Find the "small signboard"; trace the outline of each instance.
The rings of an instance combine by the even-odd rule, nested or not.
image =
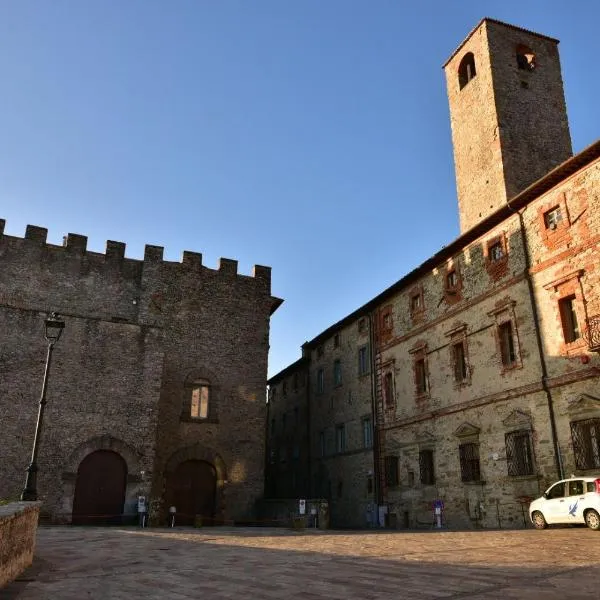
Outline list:
[[[304,515],[306,512],[306,500],[304,499],[300,499],[299,502],[299,513],[300,515]]]

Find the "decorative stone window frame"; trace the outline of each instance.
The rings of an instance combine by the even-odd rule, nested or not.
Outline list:
[[[562,192],[551,200],[549,200],[537,208],[537,217],[540,234],[541,239],[546,249],[553,250],[560,246],[566,246],[566,244],[572,241],[571,229],[571,220],[566,199],[566,193]],[[561,220],[555,228],[548,228],[546,224],[546,215],[556,208],[560,209],[561,215]]]
[[[518,369],[523,368],[521,346],[517,324],[517,320],[515,311],[516,301],[507,298],[497,303],[494,309],[488,312],[488,316],[494,318],[494,335],[496,346],[496,353],[498,357],[501,368],[501,374]],[[515,358],[511,364],[504,364],[502,361],[502,343],[500,337],[500,325],[510,321]]]
[[[449,340],[448,344],[449,352],[449,362],[453,378],[453,384],[455,390],[472,384],[471,377],[472,371],[469,358],[468,345],[467,323],[456,323],[445,335]],[[454,346],[462,342],[466,371],[466,377],[457,382],[455,375],[454,352]]]
[[[219,407],[222,391],[215,376],[212,372],[205,369],[200,369],[188,373],[183,382],[181,397],[181,408],[180,421],[184,422],[200,424],[214,424],[219,422],[218,417]],[[191,401],[193,389],[198,381],[204,381],[208,382],[209,391],[208,406],[207,418],[193,417],[191,414]]]
[[[425,317],[424,289],[422,284],[418,284],[411,289],[408,294],[409,313],[413,324],[417,324],[423,321]],[[416,309],[413,300],[418,297],[420,301],[420,306]]]
[[[458,441],[458,448],[457,457],[459,461],[459,471],[461,474],[461,483],[464,485],[484,485],[485,481],[483,478],[481,458],[480,428],[477,427],[468,422],[464,422],[455,430],[454,435]],[[478,446],[479,464],[479,479],[470,480],[466,481],[462,480],[462,467],[460,461],[460,447],[466,444],[474,444]]]
[[[357,327],[359,335],[367,335],[368,333],[368,324],[367,319],[366,317],[362,317],[358,319],[357,323]]]
[[[341,344],[341,335],[338,331],[335,335],[334,333],[333,342],[333,347],[336,349],[340,348]]]
[[[528,412],[519,409],[515,409],[502,421],[505,438],[505,458],[507,462],[507,475],[512,480],[538,479],[537,466],[534,445],[534,432],[532,415]],[[532,464],[533,470],[533,474],[523,475],[511,475],[508,471],[509,467],[508,460],[508,451],[506,447],[507,436],[519,432],[528,433]]]
[[[504,231],[486,240],[483,246],[484,262],[486,270],[491,279],[496,281],[507,275],[508,271],[509,255],[506,233]],[[497,260],[492,260],[490,256],[490,249],[499,243],[501,245],[503,256]]]
[[[427,343],[423,341],[419,341],[408,351],[412,358],[413,377],[414,385],[415,397],[417,401],[430,398],[430,392],[431,388],[430,381],[428,364]],[[417,363],[423,360],[425,383],[426,390],[419,390],[419,382],[417,378]]]
[[[391,360],[382,364],[381,373],[381,390],[384,410],[389,411],[395,410],[396,404],[395,367],[395,361]],[[386,387],[386,379],[391,377],[391,399],[388,395]]]
[[[342,386],[343,382],[342,366],[342,362],[339,358],[334,360],[333,365],[332,373],[333,383],[333,387],[336,388]]]
[[[387,343],[393,336],[394,327],[393,310],[393,306],[389,304],[380,309],[379,314],[379,336],[381,343]]]
[[[452,305],[462,300],[462,295],[463,281],[458,261],[455,260],[447,264],[443,274],[444,279],[443,284],[444,299],[446,303]],[[455,273],[456,277],[456,282],[453,286],[449,282],[450,273]]]
[[[554,301],[553,314],[556,322],[561,332],[562,340],[558,349],[559,354],[563,356],[568,356],[572,354],[577,354],[587,349],[587,344],[583,335],[581,334],[587,323],[587,318],[586,303],[581,280],[585,272],[583,269],[576,269],[565,273],[544,285],[544,289],[551,293]],[[564,335],[562,317],[560,311],[560,302],[572,296],[575,296],[574,307],[580,331],[580,337],[572,342],[564,342]]]

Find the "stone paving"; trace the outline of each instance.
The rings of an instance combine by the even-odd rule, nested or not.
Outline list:
[[[597,598],[600,583],[600,533],[583,528],[568,528],[545,530],[454,532],[295,532],[283,529],[248,528],[158,529],[48,527],[39,529],[34,564],[21,578],[0,592],[1,600],[74,600],[235,599],[375,600],[380,599],[541,599],[546,600]]]

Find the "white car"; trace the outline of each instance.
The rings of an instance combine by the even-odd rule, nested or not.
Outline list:
[[[531,502],[529,509],[530,518],[534,526],[539,529],[543,529],[552,524],[585,524],[592,530],[600,531],[600,474],[595,476],[575,477],[559,481],[554,484],[540,497]]]

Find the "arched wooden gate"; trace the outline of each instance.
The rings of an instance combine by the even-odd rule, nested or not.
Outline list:
[[[217,479],[215,467],[206,461],[196,460],[186,460],[178,465],[168,476],[166,489],[167,505],[176,507],[177,511],[176,520],[178,524],[187,525],[193,525],[195,516],[201,516],[203,524],[210,524],[214,523],[215,513],[216,483]]]
[[[121,524],[126,489],[127,475],[127,466],[124,459],[117,453],[109,450],[98,450],[88,455],[81,461],[77,473],[73,506],[72,523],[94,525],[103,524]]]

